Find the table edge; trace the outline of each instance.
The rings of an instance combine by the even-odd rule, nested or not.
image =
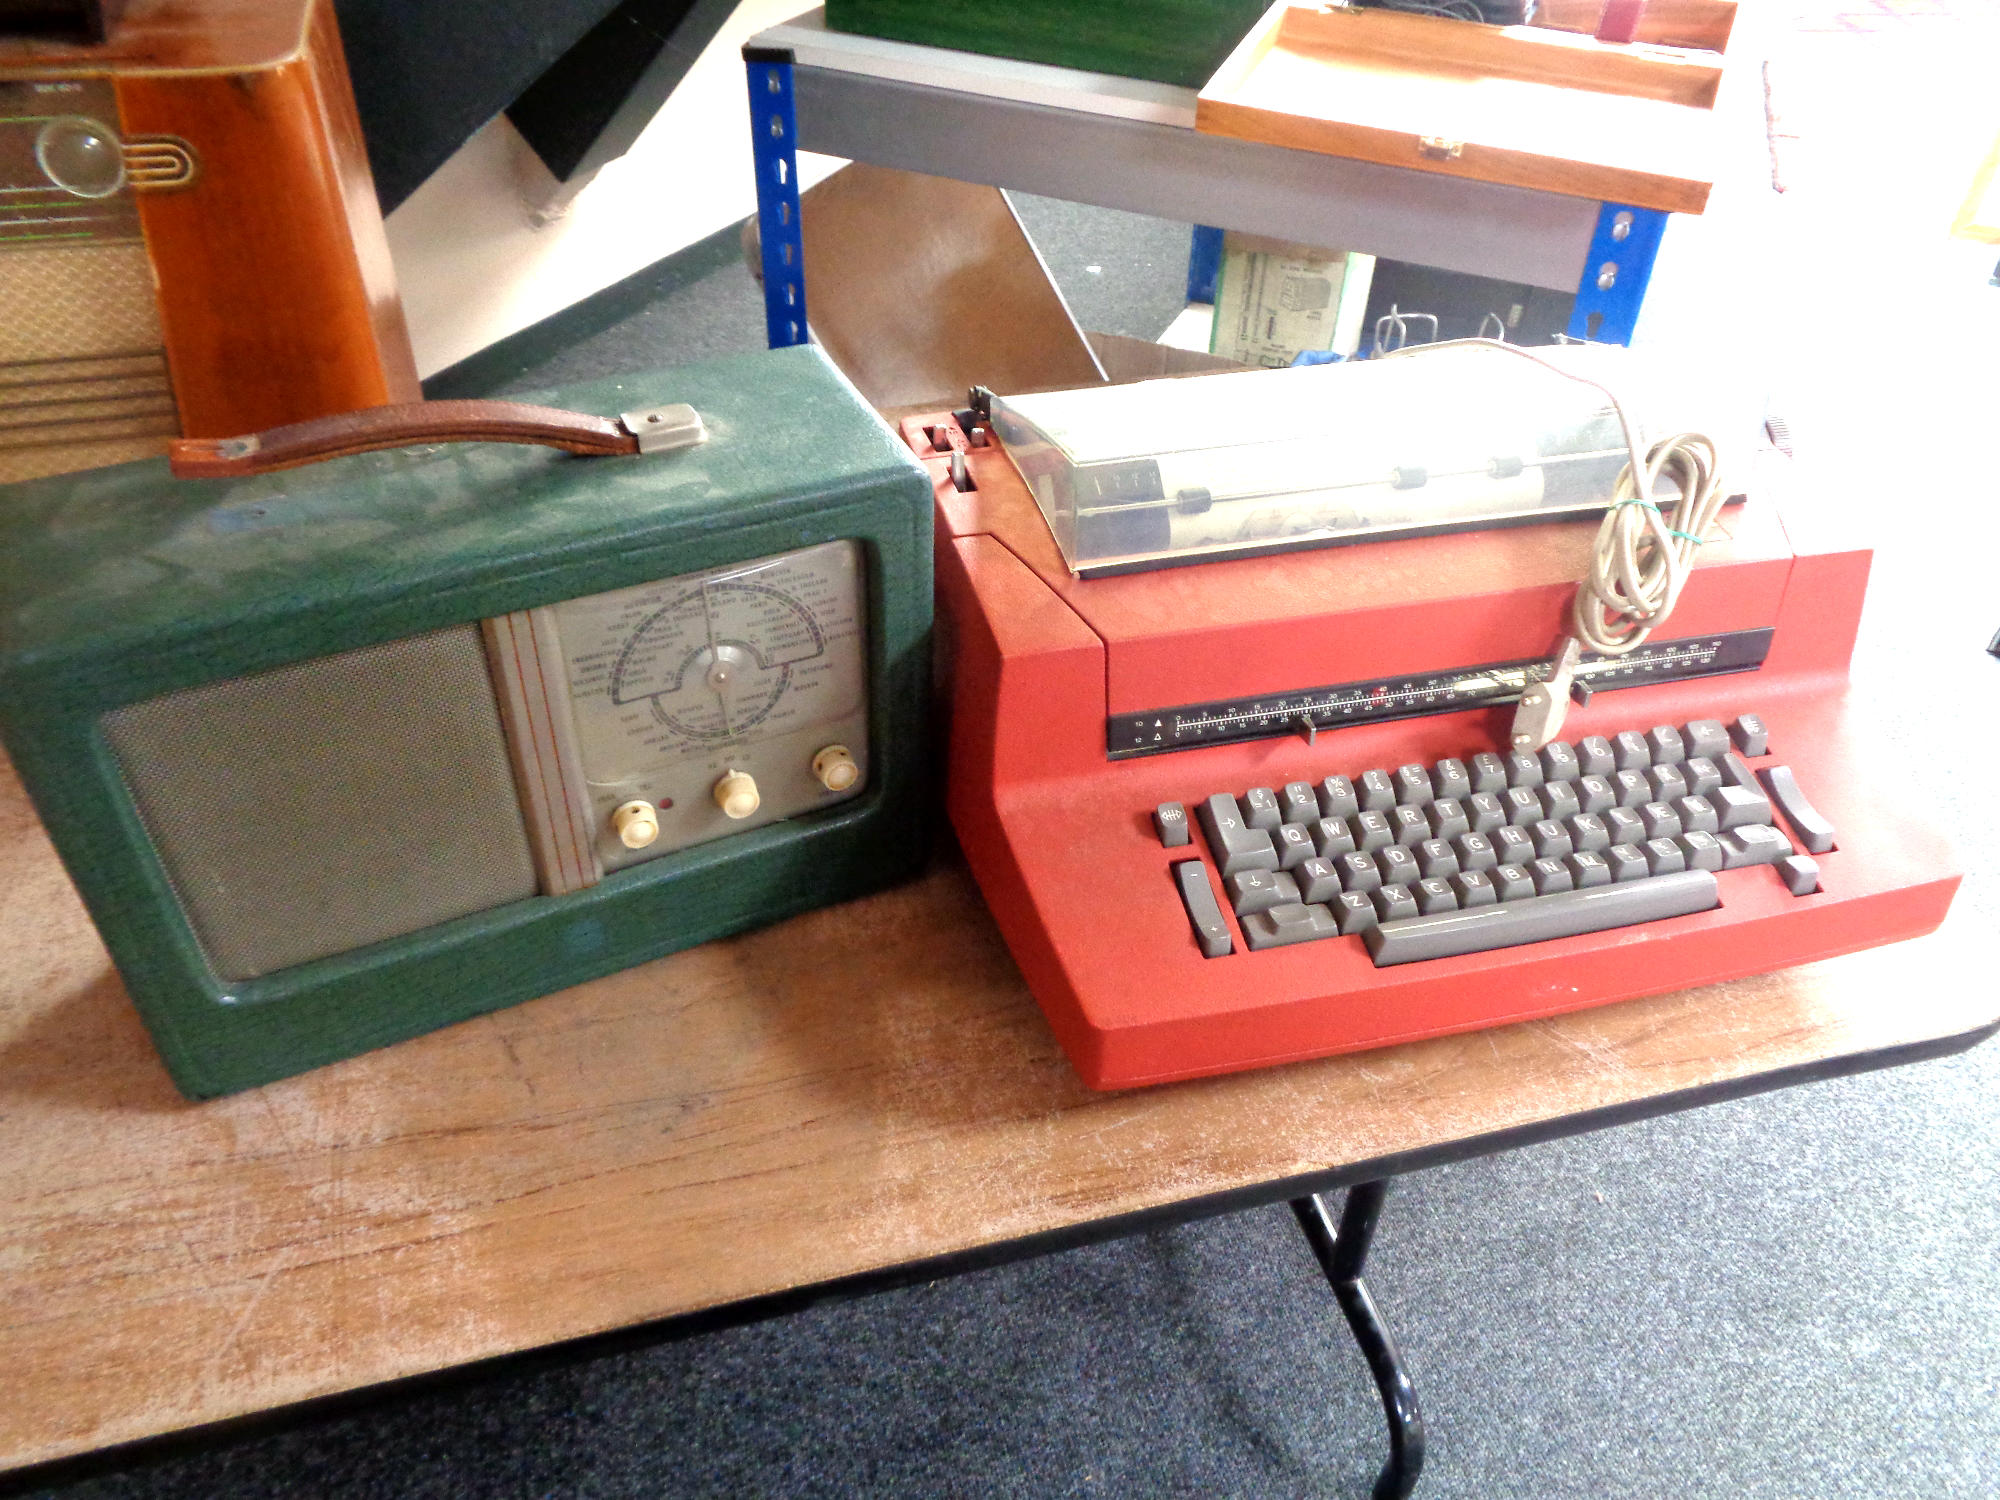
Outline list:
[[[1803,1085],[1959,1055],[2000,1034],[2000,1014],[1967,1030],[1825,1057],[1363,1160],[1337,1167],[1171,1202],[775,1291],[689,1309],[631,1325],[474,1360],[12,1468],[0,1460],[0,1500],[133,1467],[162,1463],[243,1440],[331,1420],[428,1391],[508,1378],[791,1315],[808,1309],[992,1268],[1352,1186]]]

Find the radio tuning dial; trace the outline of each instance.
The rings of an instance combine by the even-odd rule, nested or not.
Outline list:
[[[94,120],[67,115],[49,121],[38,134],[35,145],[36,161],[49,181],[62,190],[82,199],[99,199],[112,196],[126,184],[126,172],[120,143],[116,135]]]
[[[731,819],[746,819],[757,811],[762,800],[754,778],[746,772],[730,770],[715,783],[713,794],[716,804]]]
[[[846,745],[834,744],[822,748],[814,757],[811,767],[813,774],[829,791],[840,792],[851,788],[859,777],[859,768]]]
[[[650,802],[635,800],[620,805],[613,813],[612,822],[614,830],[625,847],[636,850],[649,846],[659,837],[659,826],[656,813]]]

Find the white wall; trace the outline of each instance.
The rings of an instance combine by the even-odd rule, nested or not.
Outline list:
[[[746,38],[807,8],[807,0],[744,0],[625,158],[609,163],[577,197],[566,215],[538,227],[531,219],[518,184],[515,153],[524,148],[503,114],[482,129],[388,218],[388,233],[420,373],[427,376],[754,212],[755,203],[746,88],[740,49]],[[809,186],[841,164],[836,159],[800,154],[800,186]]]

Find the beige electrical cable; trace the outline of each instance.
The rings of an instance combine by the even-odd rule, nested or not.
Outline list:
[[[1562,377],[1595,389],[1609,401],[1626,443],[1629,461],[1615,483],[1611,503],[1596,538],[1590,570],[1579,583],[1571,611],[1571,636],[1557,650],[1547,683],[1554,690],[1523,698],[1512,736],[1517,745],[1543,746],[1559,734],[1576,646],[1613,657],[1632,651],[1669,617],[1685,584],[1699,547],[1708,540],[1724,502],[1715,444],[1707,435],[1684,431],[1645,449],[1639,429],[1611,386],[1582,373],[1565,369],[1527,347],[1476,337],[1399,349],[1378,357],[1405,358],[1444,348],[1482,347],[1526,359]],[[1670,515],[1663,515],[1654,499],[1656,481],[1664,474],[1680,492]]]

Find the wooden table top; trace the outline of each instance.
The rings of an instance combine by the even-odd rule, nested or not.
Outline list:
[[[1590,1111],[1683,1105],[1686,1093],[1785,1081],[1791,1070],[1882,1062],[1884,1049],[1953,1050],[1996,1022],[1992,987],[1944,982],[1983,930],[1964,909],[1937,937],[1773,976],[1419,1045],[1126,1094],[1089,1094],[1064,1063],[961,865],[948,856],[908,887],[689,952],[289,1081],[197,1106],[180,1100],[11,771],[0,764],[0,925],[12,952],[0,981],[0,1468],[8,1468],[615,1328],[1084,1223],[1539,1127]]]

